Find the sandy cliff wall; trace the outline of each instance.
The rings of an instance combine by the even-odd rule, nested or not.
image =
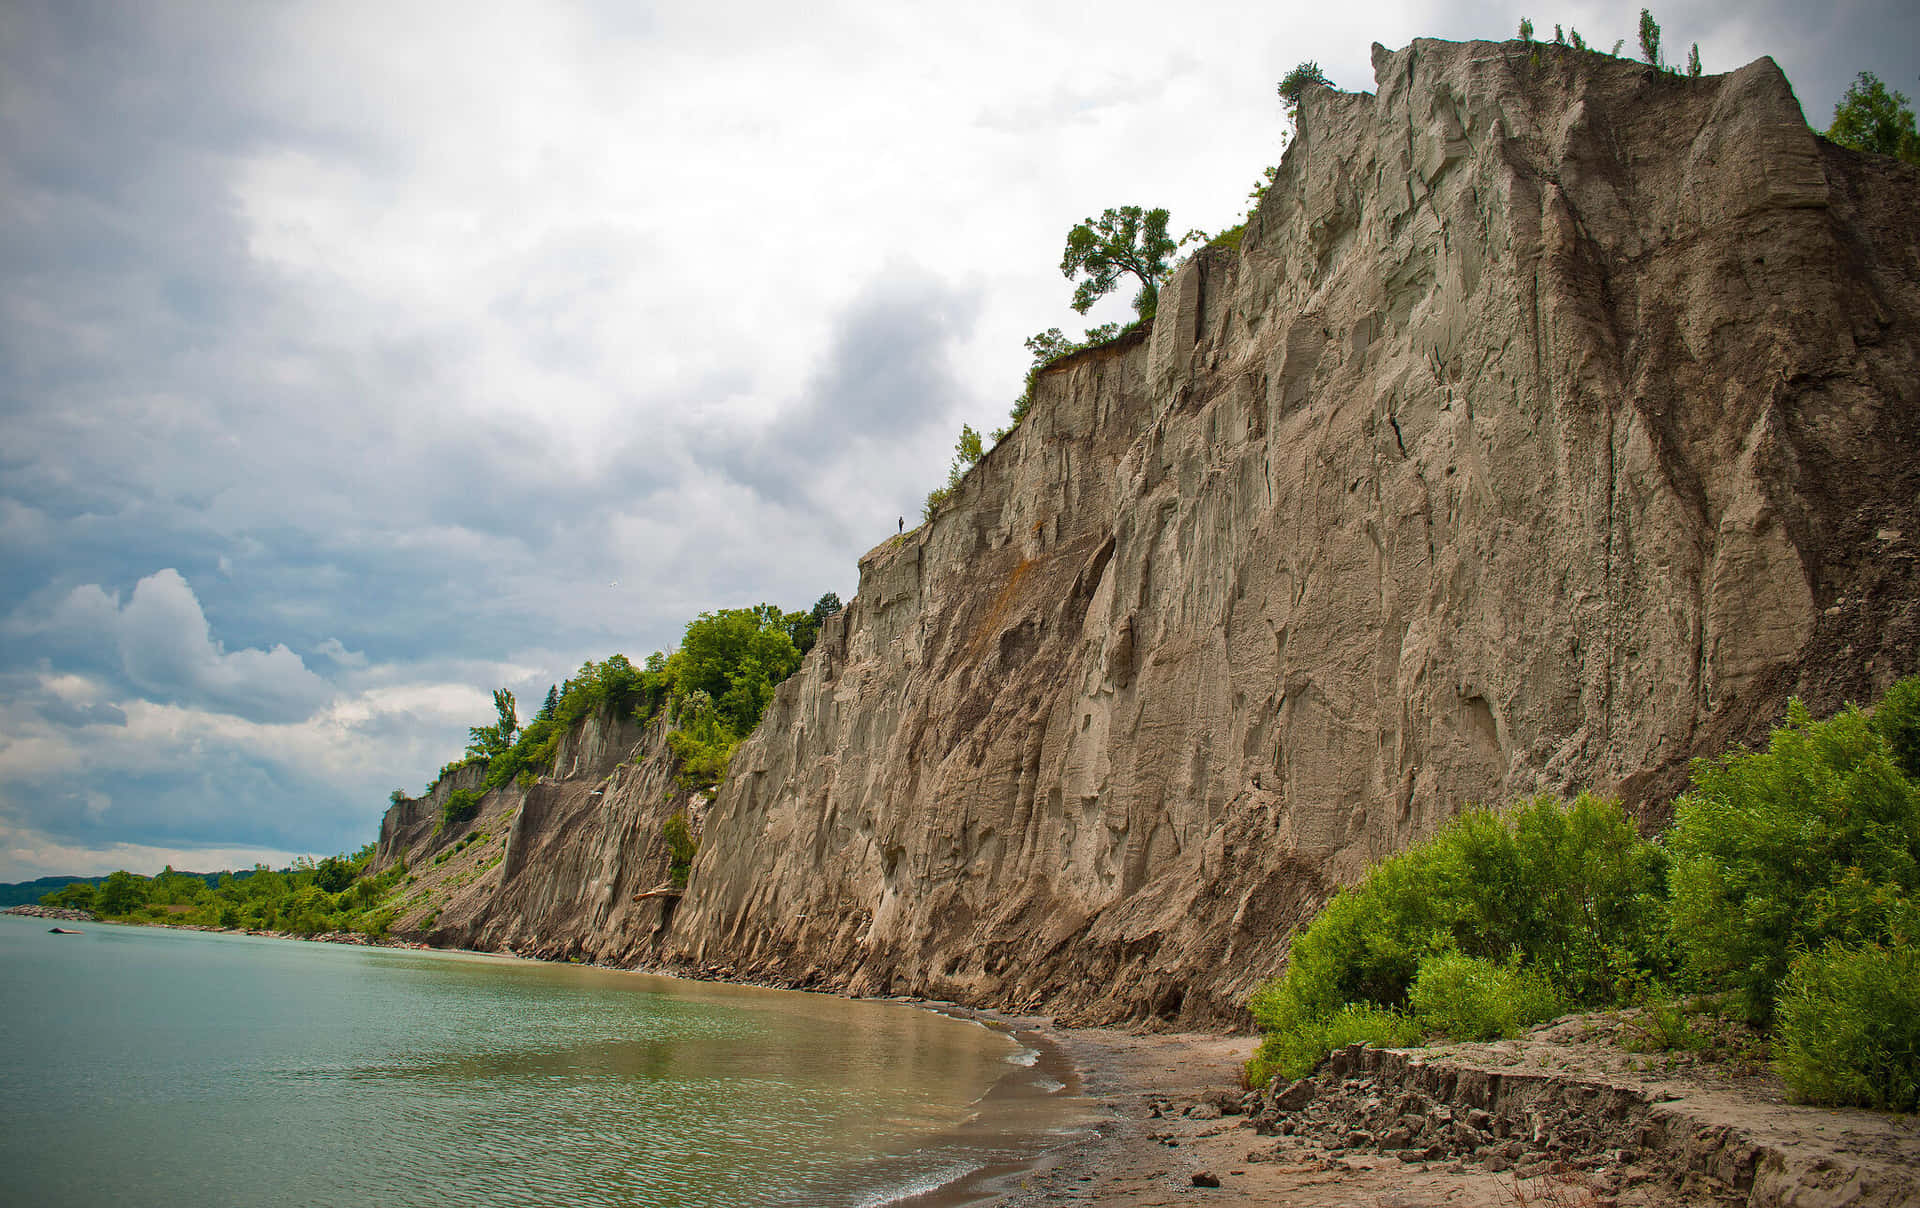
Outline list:
[[[424,935],[436,944],[554,958],[569,957],[629,965],[655,959],[679,895],[658,893],[668,882],[668,854],[661,825],[677,811],[699,820],[706,802],[677,788],[663,725],[637,726],[630,717],[603,711],[586,717],[561,740],[551,772],[529,785],[509,784],[485,794],[475,817],[454,827],[439,827],[440,806],[453,788],[479,788],[485,768],[461,768],[420,800],[398,803],[383,826],[379,868],[404,855],[413,878],[401,891],[406,905],[393,923],[397,932]]]
[[[1044,377],[1029,419],[975,469],[932,523],[864,558],[860,590],[739,752],[662,951],[672,960],[818,985],[1043,1006],[1071,1017],[1225,1021],[1282,959],[1286,931],[1339,883],[1473,803],[1593,784],[1656,814],[1693,757],[1760,734],[1796,692],[1821,709],[1868,696],[1919,664],[1914,554],[1920,511],[1920,175],[1820,143],[1772,61],[1696,81],[1561,47],[1423,41],[1375,56],[1377,93],[1307,96],[1299,136],[1237,251],[1202,254],[1166,287],[1150,340],[1082,355]]]

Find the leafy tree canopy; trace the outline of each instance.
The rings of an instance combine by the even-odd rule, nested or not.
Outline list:
[[[1907,96],[1897,91],[1891,91],[1872,72],[1861,72],[1836,106],[1831,124],[1825,135],[1833,142],[1856,150],[1895,156],[1909,163],[1920,165],[1920,134],[1916,134],[1916,121]]]
[[[1136,205],[1106,209],[1098,219],[1090,218],[1070,228],[1060,268],[1069,280],[1083,273],[1086,278],[1076,287],[1071,306],[1084,315],[1093,304],[1115,288],[1122,274],[1130,274],[1141,283],[1132,305],[1141,318],[1151,318],[1155,311],[1158,287],[1169,271],[1171,258],[1179,245],[1166,233],[1170,213],[1165,209],[1144,210]]]

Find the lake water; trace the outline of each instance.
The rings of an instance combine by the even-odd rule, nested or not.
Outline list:
[[[242,936],[78,923],[82,936],[49,935],[48,921],[0,916],[0,1090],[8,1117],[0,1136],[0,1201],[25,1204],[466,1205],[889,1204],[972,1171],[976,1180],[1015,1167],[1071,1132],[1076,1118],[1051,1061],[1004,1032],[916,1008],[465,954],[351,947]]]

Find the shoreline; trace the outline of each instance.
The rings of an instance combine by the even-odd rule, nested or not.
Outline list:
[[[1370,1202],[1390,1207],[1507,1208],[1539,1199],[1586,1208],[1668,1205],[1800,1205],[1804,1208],[1920,1208],[1920,1146],[1920,1117],[1792,1105],[1764,1066],[1671,1053],[1653,1058],[1618,1045],[1619,1013],[1567,1017],[1511,1041],[1337,1053],[1312,1079],[1255,1093],[1244,1089],[1240,1067],[1259,1041],[1253,1034],[1178,1033],[1059,1026],[1051,1019],[910,996],[858,996],[673,972],[344,935],[302,935],[136,922],[124,925],[443,952],[899,1004],[994,1028],[1035,1054],[1031,1066],[1018,1063],[976,1103],[982,1110],[906,1152],[870,1158],[863,1167],[885,1191],[860,1203],[908,1208],[1037,1208],[1090,1203],[1126,1208],[1189,1203],[1335,1208]]]

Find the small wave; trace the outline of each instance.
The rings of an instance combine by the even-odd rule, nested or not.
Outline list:
[[[1008,1063],[1025,1067],[1031,1067],[1036,1063],[1040,1055],[1039,1050],[1027,1048],[1012,1054],[1005,1059]]]
[[[1053,1094],[1065,1089],[1066,1083],[1050,1078],[1041,1077],[1035,1080],[1034,1085],[1044,1093]]]
[[[900,1185],[867,1196],[857,1201],[857,1208],[882,1208],[939,1190],[970,1174],[979,1167],[968,1164],[956,1164],[917,1176]]]

